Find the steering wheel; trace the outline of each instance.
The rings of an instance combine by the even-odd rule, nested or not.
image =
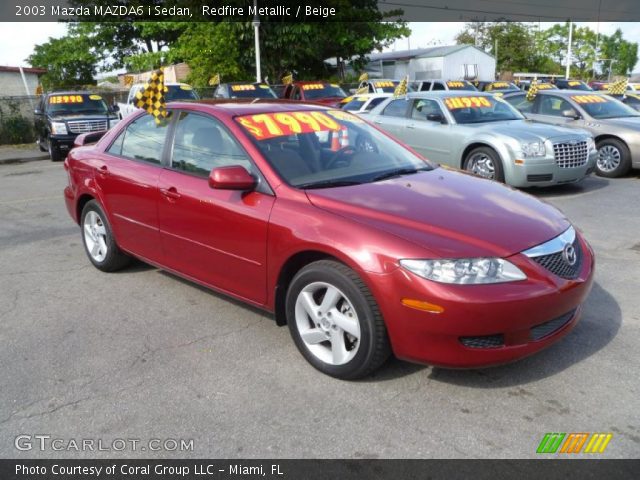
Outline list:
[[[345,146],[336,151],[331,159],[327,162],[326,167],[328,169],[335,168],[335,165],[341,162],[345,163],[345,165],[349,165],[352,160],[344,158],[347,154],[352,155],[356,153],[356,149],[352,146]]]

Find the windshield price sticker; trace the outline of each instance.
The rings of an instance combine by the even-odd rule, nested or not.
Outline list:
[[[319,90],[324,88],[324,85],[322,84],[306,84],[302,85],[302,87],[303,90]]]
[[[582,82],[578,81],[571,81],[567,84],[569,84],[569,86],[578,86],[582,84]]]
[[[53,96],[49,97],[49,104],[57,104],[78,103],[82,103],[84,98],[80,95],[61,95],[59,96]]]
[[[597,95],[578,95],[570,97],[579,104],[596,103],[606,103],[607,99],[601,96]]]
[[[543,83],[537,85],[537,89],[540,90],[552,89],[554,88],[553,85],[545,83]]]
[[[472,96],[468,97],[448,97],[444,99],[446,105],[449,110],[453,110],[463,108],[491,108],[493,105],[491,101],[486,97],[478,96]]]
[[[284,136],[288,136],[303,133],[309,133],[325,131],[337,131],[341,129],[341,125],[323,112],[315,111],[305,112],[267,113],[263,114],[249,115],[237,117],[236,121],[242,125],[254,138],[261,140]]]
[[[251,91],[255,90],[255,86],[250,84],[246,85],[232,85],[231,88],[232,91]]]
[[[394,83],[390,81],[384,81],[380,82],[375,82],[374,85],[376,87],[393,87],[394,85]]]
[[[448,83],[447,81],[447,86],[451,88],[463,88],[465,85],[465,83],[460,81],[449,81]]]

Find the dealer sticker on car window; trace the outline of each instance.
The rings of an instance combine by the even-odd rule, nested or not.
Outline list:
[[[489,98],[481,96],[472,96],[466,97],[448,97],[444,99],[445,104],[449,110],[453,110],[463,108],[491,108],[493,105]]]
[[[376,87],[393,87],[394,85],[395,84],[391,81],[383,81],[379,82],[375,82],[374,85]]]
[[[314,90],[323,89],[325,85],[321,84],[305,84],[301,86],[303,90]]]
[[[570,86],[578,86],[582,84],[580,81],[569,81],[568,84]]]
[[[595,103],[605,103],[609,100],[601,96],[597,95],[576,95],[571,97],[573,100],[580,104]]]
[[[541,83],[543,84],[538,84],[537,87],[538,90],[542,90],[553,89],[554,87],[553,85],[545,83]]]
[[[465,83],[460,81],[449,81],[448,83],[447,81],[447,86],[451,88],[463,88],[465,85]]]
[[[251,91],[255,90],[255,86],[250,84],[246,84],[248,85],[232,85],[231,88],[232,91]]]
[[[82,103],[84,98],[80,95],[57,95],[49,97],[49,104],[57,104],[78,103]]]
[[[236,117],[236,121],[242,125],[248,133],[252,135],[255,139],[261,140],[283,136],[288,136],[300,133],[310,133],[324,131],[336,131],[341,129],[341,126],[329,116],[323,112],[315,111],[293,111],[295,112],[267,113]]]
[[[508,88],[510,85],[506,82],[495,82],[490,85],[492,89],[493,88]]]

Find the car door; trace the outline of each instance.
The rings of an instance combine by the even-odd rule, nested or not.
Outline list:
[[[96,170],[95,179],[110,217],[115,236],[121,248],[151,261],[161,262],[161,253],[157,213],[158,195],[158,181],[166,139],[167,121],[157,125],[153,116],[145,114],[136,119],[126,127],[103,154],[99,156]]]
[[[188,111],[176,112],[175,127],[169,165],[161,174],[159,182],[160,199],[158,209],[161,243],[167,266],[196,280],[260,304],[266,303],[266,256],[268,221],[275,198],[246,152],[220,121],[210,116]],[[258,179],[258,188],[251,192],[212,189],[207,181],[212,168],[230,165],[243,165]]]
[[[414,99],[411,103],[410,120],[406,126],[405,139],[405,143],[426,157],[430,160],[440,163],[451,163],[451,143],[449,138],[451,133],[451,125],[442,122],[438,120],[428,118],[429,116],[438,115],[443,119],[446,119],[445,115],[437,101],[433,99]]]
[[[380,113],[373,118],[373,123],[377,125],[384,130],[402,140],[405,141],[408,108],[411,103],[404,98],[399,99],[394,99],[389,102]]]
[[[560,96],[545,94],[543,95],[536,95],[531,113],[525,115],[534,120],[549,124],[564,126],[574,126],[575,119],[564,117],[562,112],[566,110],[573,110],[577,112],[577,109],[567,100]]]

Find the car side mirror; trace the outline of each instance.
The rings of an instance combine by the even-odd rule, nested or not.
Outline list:
[[[43,111],[41,109],[37,108],[35,109],[34,110],[34,115],[43,115]]]
[[[115,112],[119,112],[120,109],[118,105],[116,104],[114,104],[112,105],[110,110],[115,113]]]
[[[562,110],[562,116],[565,118],[576,120],[580,119],[581,117],[576,110],[572,109]]]
[[[441,123],[445,123],[445,120],[442,114],[438,113],[429,113],[431,114],[427,114],[426,119],[429,121],[437,122]]]
[[[210,172],[209,179],[209,186],[213,189],[228,190],[251,191],[256,187],[256,180],[245,168],[239,165],[228,166],[215,168]]]

